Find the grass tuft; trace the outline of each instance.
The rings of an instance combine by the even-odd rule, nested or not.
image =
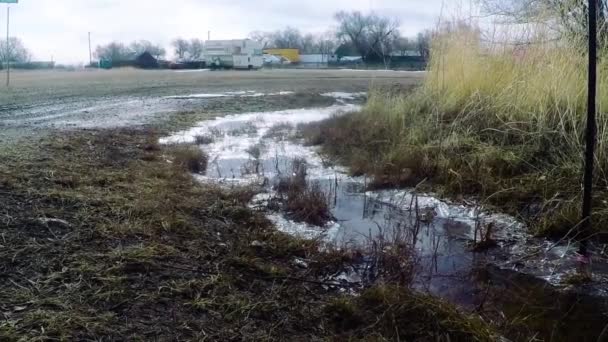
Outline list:
[[[434,341],[495,341],[497,337],[487,325],[479,318],[471,317],[464,318],[455,307],[427,296],[417,295],[403,288],[388,286],[378,286],[363,292],[360,297],[334,300],[324,307],[325,314],[333,324],[335,329],[341,333],[341,337],[346,340],[377,340]],[[376,322],[371,325],[365,325],[371,319]]]
[[[199,135],[195,136],[195,143],[198,145],[207,145],[212,144],[215,140],[214,135],[210,135]]]
[[[187,171],[198,174],[202,174],[206,172],[208,161],[208,157],[198,146],[192,145],[178,145],[173,148],[172,154],[174,157],[174,162],[176,166]]]

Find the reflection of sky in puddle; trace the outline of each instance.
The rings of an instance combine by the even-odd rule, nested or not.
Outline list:
[[[306,147],[281,135],[277,137],[269,136],[269,132],[276,125],[289,125],[295,128],[298,124],[319,121],[341,113],[357,110],[359,106],[345,104],[324,108],[288,110],[275,112],[249,113],[224,117],[204,122],[199,126],[162,140],[162,143],[194,142],[197,136],[208,135],[215,137],[213,143],[201,147],[211,156],[207,174],[202,179],[232,185],[256,184],[265,186],[269,193],[259,195],[252,207],[272,195],[271,185],[275,183],[277,178],[292,173],[292,162],[296,157],[307,161],[307,181],[319,182],[330,200],[335,221],[326,227],[315,227],[290,221],[279,213],[268,213],[268,217],[276,224],[279,230],[309,238],[321,238],[340,247],[359,246],[367,244],[381,235],[386,239],[399,232],[415,245],[416,257],[420,261],[415,286],[458,302],[467,302],[474,288],[471,272],[475,265],[484,265],[489,262],[511,267],[510,259],[530,252],[532,246],[537,247],[540,242],[527,235],[523,226],[507,215],[488,213],[478,208],[442,201],[430,195],[415,195],[405,190],[365,191],[365,179],[349,177],[344,168],[325,165],[315,148]],[[572,252],[569,248],[550,248],[540,246],[542,253],[521,263],[535,268],[530,273],[555,282],[557,274],[563,273],[564,268],[552,263],[556,260],[564,266],[564,254],[571,260]],[[493,238],[503,247],[499,252],[470,253],[467,243],[473,238],[476,219],[486,223],[493,222],[496,228]],[[427,224],[420,224],[417,232],[414,228],[416,224],[414,204],[417,200],[420,213],[432,211],[434,218]],[[258,155],[250,149],[254,146],[260,147]],[[348,94],[339,93],[340,98],[349,98]]]
[[[190,94],[184,95],[166,96],[165,99],[183,100],[188,99],[206,99],[210,98],[231,97],[252,97],[275,96],[283,96],[296,94],[291,91],[284,91],[268,93],[264,93],[251,90],[248,91],[241,91],[218,93],[210,93]]]

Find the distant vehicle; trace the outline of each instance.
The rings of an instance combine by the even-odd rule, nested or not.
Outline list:
[[[208,67],[215,68],[254,69],[258,69],[262,67],[264,63],[262,46],[259,42],[249,39],[243,39],[241,40],[208,40],[205,45],[204,53]]]
[[[300,63],[300,53],[299,49],[289,48],[285,48],[281,49],[265,49],[264,52],[266,54],[273,55],[286,58],[288,60],[292,63]]]
[[[271,65],[280,65],[291,64],[292,62],[286,58],[281,56],[270,55],[268,54],[264,54],[263,58],[264,64]]]

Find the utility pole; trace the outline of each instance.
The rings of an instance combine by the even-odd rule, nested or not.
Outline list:
[[[9,43],[10,38],[10,34],[9,30],[10,26],[10,4],[13,3],[18,3],[18,0],[0,0],[0,3],[6,3],[7,5],[7,20],[6,39],[6,43],[5,60],[7,72],[6,81],[6,86],[9,87],[10,83],[10,41]]]
[[[89,55],[89,67],[92,66],[92,56],[91,39],[91,32],[88,32],[88,37]]]
[[[582,258],[583,262],[589,263],[588,252],[588,237],[592,224],[591,220],[592,208],[593,173],[597,130],[596,115],[597,72],[597,0],[588,0],[589,28],[589,56],[588,79],[588,105],[586,135],[586,148],[584,170],[584,191],[583,195],[582,220],[579,233],[582,233],[582,239],[580,243],[579,252]]]
[[[7,35],[6,42],[6,58],[7,69],[6,82],[6,86],[9,87],[10,85],[10,57],[11,53],[10,48],[10,37],[9,33],[10,25],[10,6],[11,5],[7,4],[7,27],[6,31]]]

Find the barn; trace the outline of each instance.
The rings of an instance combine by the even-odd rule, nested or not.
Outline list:
[[[159,68],[159,63],[157,59],[148,52],[145,52],[136,57],[135,61],[135,65],[140,68],[145,69],[154,69]]]

